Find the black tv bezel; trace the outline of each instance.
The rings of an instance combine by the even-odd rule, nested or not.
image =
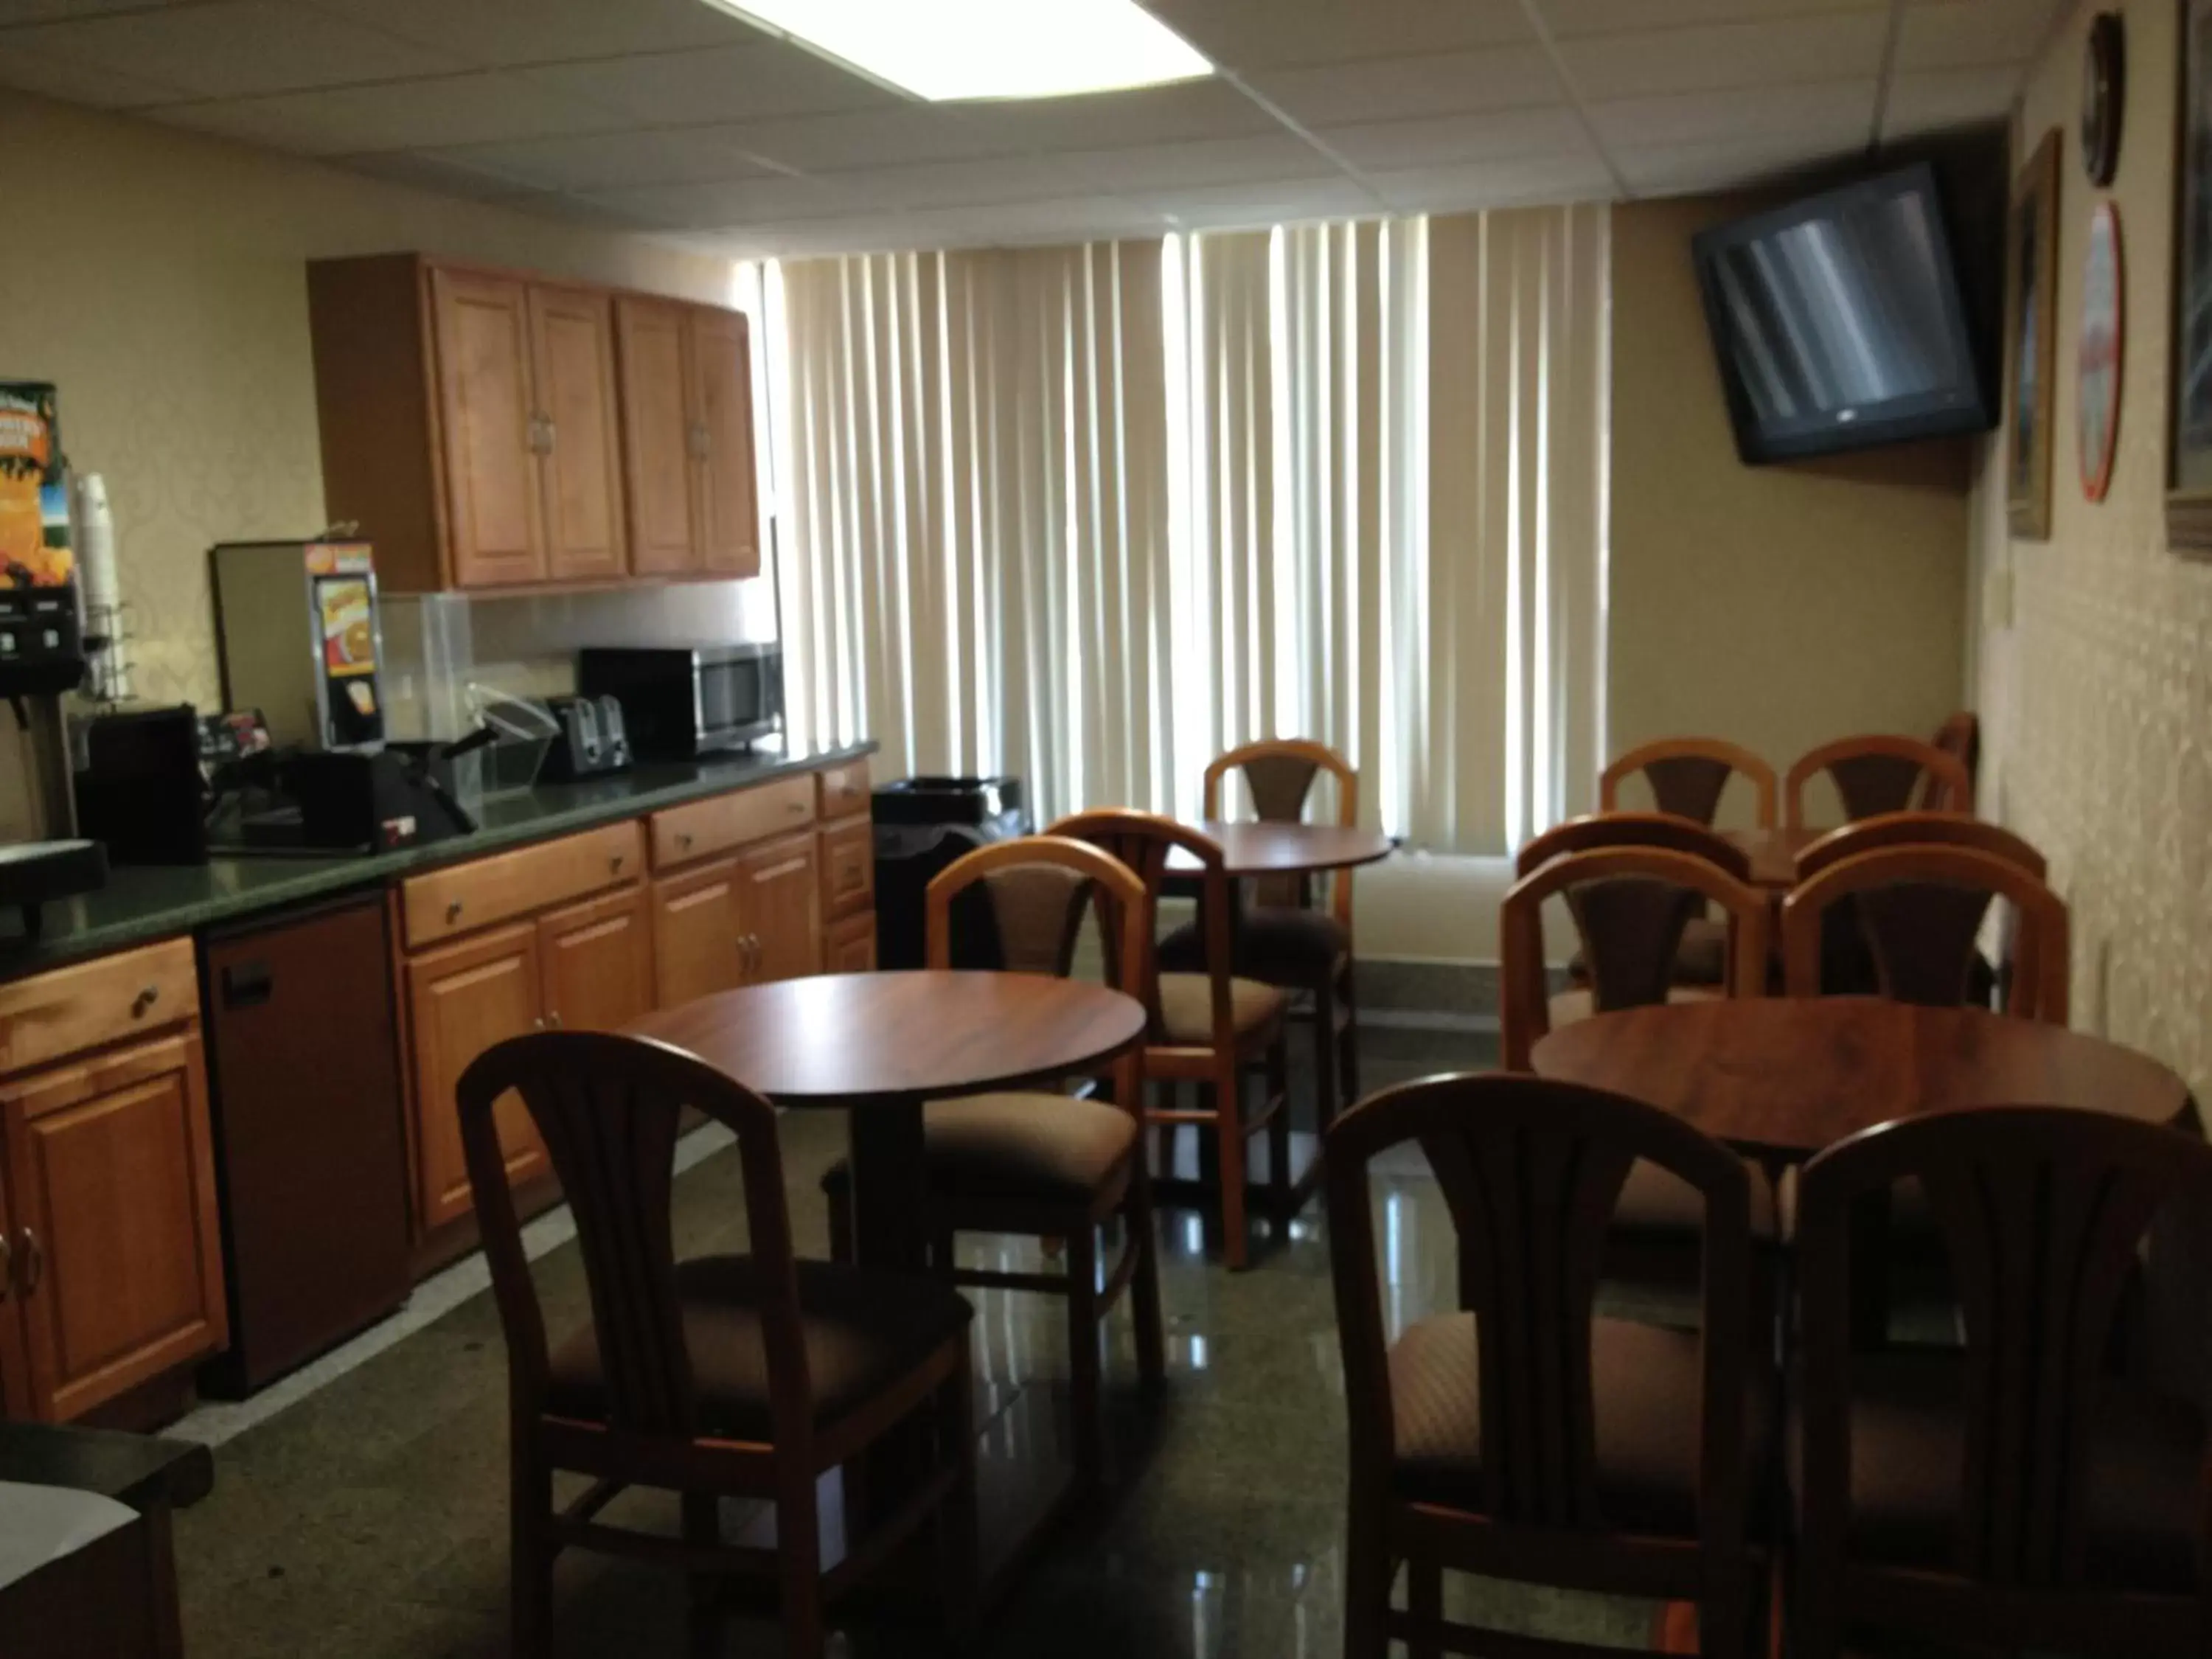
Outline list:
[[[1933,165],[1923,161],[1701,231],[1692,239],[1693,262],[1709,334],[1740,458],[1747,465],[1813,458],[1925,439],[1985,433],[1996,427],[1997,408],[1985,350],[1967,315],[1942,192]],[[1817,428],[1779,437],[1770,435],[1759,422],[1735,366],[1728,315],[1715,274],[1717,255],[1794,225],[1832,215],[1841,204],[1862,198],[1891,198],[1917,191],[1930,204],[1944,319],[1969,368],[1974,397],[1972,404],[1845,422],[1832,421]]]

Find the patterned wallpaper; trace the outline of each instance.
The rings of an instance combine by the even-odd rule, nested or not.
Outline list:
[[[11,177],[0,252],[0,378],[57,381],[65,446],[76,466],[108,479],[140,698],[213,705],[218,694],[206,580],[205,550],[216,540],[310,535],[324,523],[303,266],[310,258],[412,248],[718,301],[730,298],[730,265],[659,245],[624,230],[578,228],[332,170],[229,143],[10,94],[0,109],[0,154],[38,158]],[[27,818],[26,787],[0,744],[0,835]]]
[[[1976,625],[1969,635],[1987,737],[1982,805],[2045,848],[2073,909],[2075,1023],[2166,1059],[2204,1097],[2212,1075],[2212,567],[2167,551],[2162,517],[2178,7],[2170,0],[2135,0],[2124,6],[2129,93],[2118,173],[2109,192],[2092,188],[2081,166],[2076,124],[2083,40],[2103,2],[2081,7],[2056,39],[2030,82],[2014,134],[2014,156],[2024,158],[2047,128],[2063,130],[2052,534],[2047,543],[2011,542],[2005,532],[2001,442],[1986,449],[1977,509]],[[2110,495],[2101,505],[2085,501],[2077,477],[2074,367],[2088,217],[2096,201],[2116,203],[2124,239],[2126,330],[2119,452]]]

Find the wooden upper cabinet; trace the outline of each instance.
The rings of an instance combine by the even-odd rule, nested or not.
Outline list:
[[[15,1305],[0,1310],[22,1321],[20,1349],[0,1342],[0,1364],[21,1364],[27,1375],[6,1380],[9,1407],[37,1419],[67,1420],[225,1346],[228,1327],[207,1088],[196,1023],[173,1032],[0,1085],[0,1131],[4,1131],[6,1205],[14,1230]]]
[[[431,272],[451,578],[459,587],[510,585],[544,580],[550,571],[539,460],[544,437],[532,386],[532,323],[528,289],[518,280],[439,269]],[[378,531],[373,518],[362,522],[362,533],[374,544]]]
[[[704,562],[696,434],[697,385],[692,365],[690,308],[678,304],[623,296],[615,301],[619,350],[625,469],[632,568],[641,574],[676,574],[699,570]]]
[[[757,575],[761,567],[755,479],[750,341],[747,320],[741,313],[699,307],[692,312],[695,374],[699,390],[696,438],[705,534],[701,566],[708,573],[729,576]]]
[[[593,290],[531,286],[528,299],[548,573],[559,581],[620,577],[629,569],[617,404],[613,308],[608,295]]]

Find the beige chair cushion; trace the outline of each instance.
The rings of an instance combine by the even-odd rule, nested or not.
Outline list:
[[[998,1093],[929,1104],[925,1114],[927,1157],[933,1184],[957,1196],[1001,1197],[1067,1202],[1079,1207],[1107,1184],[1124,1164],[1138,1140],[1138,1124],[1128,1111],[1103,1102],[1047,1093]]]
[[[882,1274],[826,1262],[799,1260],[796,1264],[802,1331],[817,1427],[830,1425],[875,1398],[922,1364],[943,1343],[964,1339],[973,1310],[958,1293],[930,1279],[902,1274]],[[675,1272],[702,1433],[748,1441],[771,1439],[768,1368],[758,1304],[758,1274],[750,1257],[721,1255],[681,1262]],[[549,1365],[547,1410],[558,1416],[605,1422],[607,1407],[596,1334],[588,1323],[551,1350]]]
[[[1617,1203],[1613,1225],[1616,1232],[1678,1237],[1692,1240],[1702,1231],[1705,1205],[1702,1195],[1681,1178],[1654,1164],[1640,1160],[1632,1166]],[[1755,1242],[1771,1242],[1777,1237],[1778,1218],[1773,1188],[1759,1164],[1746,1159],[1750,1184],[1751,1233]]]
[[[1698,1334],[1601,1317],[1590,1326],[1597,1490],[1608,1522],[1620,1528],[1678,1536],[1695,1535],[1703,1368]],[[1477,1321],[1470,1313],[1421,1320],[1407,1328],[1389,1355],[1389,1383],[1396,1437],[1393,1483],[1400,1497],[1479,1511],[1482,1508],[1481,1416]],[[1772,1389],[1765,1367],[1746,1355],[1747,1482],[1753,1493],[1761,1488],[1755,1453],[1765,1443],[1773,1413]]]
[[[1162,973],[1158,980],[1163,1025],[1168,1042],[1179,1045],[1207,1047],[1213,1042],[1212,986],[1206,975]],[[1287,1002],[1282,990],[1251,979],[1235,977],[1230,981],[1231,1013],[1235,1033],[1241,1038],[1280,1016]]]
[[[1548,1001],[1551,1029],[1555,1030],[1593,1016],[1593,994],[1587,989],[1571,988],[1552,996]],[[1691,1003],[1720,1000],[1723,994],[1720,990],[1679,984],[1669,990],[1669,1003]]]
[[[1247,911],[1238,924],[1239,972],[1268,983],[1297,989],[1331,987],[1351,949],[1350,933],[1334,916],[1325,912],[1286,906],[1257,906]],[[1200,931],[1196,923],[1185,923],[1161,939],[1158,957],[1163,971],[1203,971],[1204,963]]]

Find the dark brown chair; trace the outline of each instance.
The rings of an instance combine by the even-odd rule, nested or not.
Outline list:
[[[1146,939],[1141,969],[1130,982],[1142,986],[1149,1023],[1141,1062],[1146,1082],[1171,1087],[1186,1081],[1198,1085],[1206,1103],[1192,1109],[1172,1103],[1146,1107],[1146,1122],[1166,1127],[1194,1123],[1213,1132],[1226,1263],[1233,1270],[1243,1270],[1249,1261],[1245,1142],[1261,1129],[1269,1133],[1270,1173],[1278,1211],[1287,1210],[1291,1189],[1284,992],[1235,973],[1237,914],[1218,842],[1170,818],[1123,809],[1098,809],[1060,819],[1048,832],[1099,847],[1139,875],[1156,907],[1175,854],[1186,854],[1198,878],[1202,972],[1160,972],[1152,941]],[[1265,1095],[1257,1110],[1247,1113],[1243,1100],[1243,1075],[1255,1066],[1265,1069]],[[1117,981],[1124,970],[1109,962]]]
[[[1672,848],[1626,846],[1559,854],[1537,867],[1510,890],[1500,911],[1502,1066],[1508,1071],[1527,1071],[1535,1043],[1555,1026],[1599,1012],[1716,995],[1762,996],[1767,987],[1769,902],[1766,896],[1713,861]],[[1629,1282],[1679,1289],[1695,1283],[1700,1210],[1696,1194],[1659,1167],[1638,1164],[1620,1198],[1607,1274]],[[1710,991],[1673,985],[1668,973],[1686,920],[1710,900],[1721,908],[1727,967],[1723,986]],[[1556,895],[1568,904],[1589,971],[1589,988],[1548,994],[1541,908]],[[1762,1171],[1752,1164],[1753,1231],[1761,1245],[1772,1244],[1780,1231],[1772,1191]],[[1671,819],[1679,830],[1698,827]],[[1735,860],[1742,853],[1721,842]]]
[[[1835,785],[1847,821],[1913,808],[1917,792],[1940,791],[1935,798],[1965,803],[1956,810],[1971,811],[1972,785],[1964,765],[1956,756],[1923,740],[1905,736],[1868,734],[1834,740],[1807,752],[1790,768],[1783,783],[1785,826],[1795,830],[1807,827],[1804,797],[1808,783],[1825,772]]]
[[[777,1580],[785,1652],[816,1659],[825,1651],[824,1608],[933,1520],[949,1619],[957,1637],[969,1627],[975,1588],[976,1516],[968,1304],[937,1283],[793,1258],[775,1109],[749,1091],[678,1049],[614,1035],[556,1030],[507,1040],[476,1060],[457,1085],[462,1141],[508,1353],[511,1433],[514,1651],[534,1659],[550,1652],[554,1559],[569,1546],[662,1561],[697,1576],[751,1573]],[[520,1237],[494,1110],[517,1094],[543,1140],[572,1211],[590,1293],[592,1322],[550,1346]],[[675,1142],[688,1106],[737,1134],[751,1252],[675,1261],[670,1208]],[[850,1515],[844,1559],[822,1571],[816,1504],[817,1480],[908,1423],[929,1431],[933,1452],[892,1513],[862,1536]],[[683,1494],[681,1540],[607,1525],[596,1517],[631,1485]],[[716,1500],[725,1493],[774,1502],[779,1545],[765,1551],[722,1540]],[[589,1476],[591,1486],[565,1506],[553,1501],[556,1471]]]
[[[1916,805],[1923,811],[1971,813],[1975,811],[1980,747],[1978,719],[1972,712],[1961,710],[1947,717],[1930,739],[1934,746],[1958,758],[1966,773],[1966,787],[1963,798],[1956,794],[1941,781],[1932,776],[1924,780]]]
[[[1824,919],[1830,908],[1847,897],[1855,904],[1857,925],[1873,957],[1880,994],[1898,1000],[1936,1006],[1972,1005],[1978,956],[1978,939],[1991,902],[2001,897],[2012,905],[2018,921],[2012,933],[2006,1013],[2063,1024],[2068,1018],[2070,969],[2067,907],[2044,883],[2008,858],[1965,846],[1895,845],[1847,858],[1800,884],[1784,902],[1781,924],[1785,983],[1790,996],[1814,996],[1824,993]]]
[[[1001,1092],[927,1104],[924,1120],[937,1269],[956,1285],[1041,1292],[1066,1300],[1070,1350],[1070,1404],[1079,1474],[1093,1480],[1103,1467],[1105,1423],[1101,1403],[1100,1328],[1127,1291],[1132,1306],[1139,1372],[1148,1385],[1164,1376],[1164,1352],[1149,1175],[1142,1150],[1142,1057],[1133,1050],[1114,1064],[1111,1102],[1036,1092]],[[1099,848],[1063,837],[1034,836],[978,848],[937,875],[926,893],[927,966],[953,967],[958,915],[969,897],[983,902],[1006,970],[1067,976],[1086,909],[1094,908],[1116,936],[1120,989],[1142,1000],[1143,943],[1152,933],[1152,904],[1139,877]],[[1061,1243],[1066,1272],[1046,1274],[963,1268],[954,1261],[953,1239],[959,1231],[1024,1235]],[[832,1255],[848,1260],[851,1235],[849,1166],[841,1159],[823,1180],[830,1203]],[[1118,1213],[1123,1223],[1125,1247],[1102,1289],[1098,1283],[1099,1231]]]
[[[2212,1205],[2212,1148],[2184,1133],[2100,1113],[2020,1106],[1961,1109],[1881,1126],[1827,1149],[1802,1171],[1798,1224],[1802,1350],[1799,1444],[1801,1517],[1790,1651],[1807,1659],[1835,1659],[1849,1628],[1987,1651],[2197,1656],[2212,1650],[2212,1574],[2207,1571],[2207,1435],[2199,1407],[2121,1379],[2108,1363],[2145,1236],[2163,1208]],[[1894,1186],[1917,1183],[1947,1248],[1964,1321],[1964,1352],[1864,1352],[1853,1343],[1854,1271],[1869,1253],[1858,1230]]]
[[[1683,737],[1646,744],[1621,755],[1601,770],[1599,781],[1599,807],[1604,813],[1619,810],[1620,784],[1632,775],[1642,774],[1658,811],[1711,826],[1730,777],[1741,775],[1749,781],[1754,792],[1754,823],[1759,829],[1773,829],[1777,820],[1777,779],[1771,767],[1761,757],[1741,746],[1720,739]]]
[[[1969,848],[2005,860],[2039,881],[2048,879],[2045,857],[2024,838],[1996,823],[1955,811],[1911,810],[1877,814],[1832,830],[1796,851],[1794,865],[1796,881],[1801,884],[1837,863],[1863,853],[1900,846],[1947,846]]]
[[[1313,997],[1316,1098],[1322,1124],[1359,1093],[1352,919],[1352,872],[1331,872],[1327,908],[1313,906],[1310,878],[1294,876],[1262,877],[1249,883],[1252,900],[1238,920],[1237,971],[1249,978]],[[1229,750],[1209,764],[1204,775],[1203,812],[1209,820],[1224,817],[1224,786],[1231,773],[1241,774],[1256,817],[1262,821],[1299,822],[1317,779],[1325,772],[1334,779],[1338,821],[1347,828],[1358,823],[1358,777],[1351,764],[1323,744],[1304,739],[1269,739]],[[1159,960],[1170,970],[1200,970],[1200,929],[1195,922],[1175,929],[1159,945]]]
[[[1394,1638],[1416,1653],[1604,1655],[1617,1650],[1533,1642],[1444,1620],[1440,1585],[1443,1570],[1698,1605],[1702,1653],[1735,1657],[1750,1652],[1759,1571],[1747,1534],[1772,1419],[1771,1372],[1756,1354],[1750,1312],[1750,1178],[1739,1158],[1676,1118],[1634,1101],[1562,1083],[1495,1074],[1430,1079],[1374,1095],[1333,1125],[1324,1147],[1331,1245],[1350,1433],[1346,1659],[1382,1659]],[[1616,1199],[1639,1162],[1662,1169],[1698,1196],[1704,1238],[1699,1331],[1679,1331],[1593,1316],[1600,1265]],[[1378,1279],[1370,1166],[1382,1153],[1415,1142],[1422,1147],[1444,1192],[1459,1238],[1461,1311],[1419,1320],[1388,1343]],[[1402,1563],[1408,1576],[1406,1611],[1391,1609],[1392,1584]]]
[[[1666,811],[1647,813],[1608,811],[1568,819],[1530,839],[1516,855],[1516,879],[1526,877],[1553,858],[1569,853],[1617,847],[1663,848],[1698,856],[1742,882],[1751,879],[1751,860],[1744,849],[1708,827]],[[1705,915],[1698,904],[1684,925],[1671,975],[1676,985],[1718,988],[1726,983],[1729,945],[1725,922]],[[1568,964],[1569,977],[1579,986],[1589,983],[1588,963],[1578,951]]]

